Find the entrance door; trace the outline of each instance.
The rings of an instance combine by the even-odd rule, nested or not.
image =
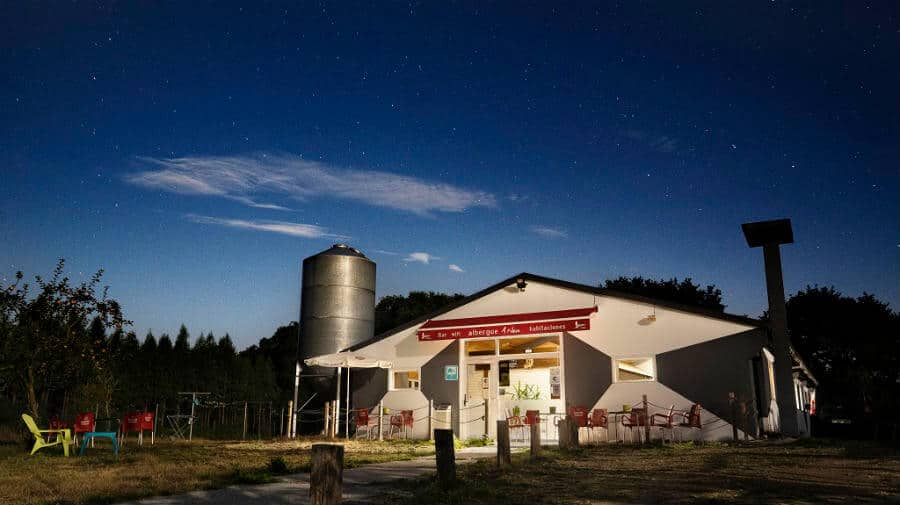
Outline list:
[[[464,404],[460,417],[460,423],[466,423],[465,433],[471,438],[486,436],[493,437],[493,428],[491,423],[493,407],[495,403],[492,399],[496,398],[496,379],[492,371],[493,367],[491,363],[468,363],[467,368],[467,387]]]

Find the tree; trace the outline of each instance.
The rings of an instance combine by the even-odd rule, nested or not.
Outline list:
[[[676,278],[665,280],[646,279],[641,276],[627,277],[622,276],[615,279],[607,279],[602,287],[612,290],[624,292],[657,299],[706,308],[718,312],[724,312],[726,306],[722,302],[722,292],[713,285],[707,285],[704,289],[699,285],[693,283],[691,277],[680,281]]]
[[[0,339],[5,360],[13,366],[12,375],[25,395],[29,412],[35,417],[39,417],[42,404],[46,404],[53,393],[62,392],[64,397],[90,372],[104,366],[104,359],[91,339],[87,322],[98,317],[104,327],[120,329],[131,322],[124,319],[119,304],[108,297],[106,287],[98,292],[103,273],[101,268],[87,281],[75,286],[64,274],[65,261],[60,258],[49,281],[37,275],[34,280],[39,292],[32,298],[29,294],[29,284],[20,284],[24,276],[18,271],[15,283],[6,288],[0,301],[0,307],[3,335]]]
[[[466,297],[460,293],[451,295],[432,292],[412,291],[407,296],[395,295],[384,296],[375,307],[375,334],[379,334],[425,315],[442,309]]]
[[[832,409],[832,415],[883,418],[896,415],[896,399],[900,394],[900,314],[891,310],[887,304],[866,293],[856,298],[844,296],[833,287],[808,287],[789,298],[786,305],[788,330],[794,347],[819,381],[819,388],[823,393],[819,398],[819,406],[825,414]]]

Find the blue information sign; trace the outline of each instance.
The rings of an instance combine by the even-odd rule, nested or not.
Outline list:
[[[444,367],[444,376],[446,381],[458,381],[459,369],[457,365],[448,365]]]

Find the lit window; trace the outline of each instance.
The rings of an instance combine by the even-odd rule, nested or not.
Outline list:
[[[501,355],[514,354],[527,354],[532,353],[555,352],[559,351],[559,335],[549,335],[547,336],[511,338],[503,339],[499,340]]]
[[[420,386],[419,371],[408,370],[410,371],[393,371],[393,389],[408,389],[419,390]]]
[[[655,370],[654,363],[652,358],[628,358],[626,359],[616,359],[615,364],[616,382],[641,381],[655,380]]]
[[[485,340],[465,341],[466,356],[490,356],[495,355],[495,339]]]

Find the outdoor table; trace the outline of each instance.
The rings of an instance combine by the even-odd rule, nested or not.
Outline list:
[[[116,436],[116,432],[88,432],[83,434],[83,438],[81,447],[79,452],[79,456],[83,456],[88,440],[95,438],[108,438],[112,441],[113,447],[113,453],[118,456],[118,445]]]

